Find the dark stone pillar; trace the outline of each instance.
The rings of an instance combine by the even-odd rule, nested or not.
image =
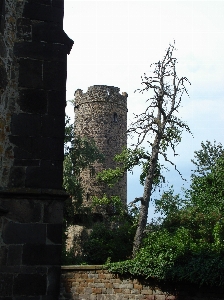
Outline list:
[[[63,0],[0,0],[0,299],[20,300],[28,298],[38,300],[57,300],[59,293],[61,242],[63,211],[63,203],[67,196],[62,190],[62,177],[65,104],[67,58],[73,43],[63,31]]]

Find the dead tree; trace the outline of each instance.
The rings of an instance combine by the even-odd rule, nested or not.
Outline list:
[[[134,119],[128,131],[131,134],[137,135],[138,139],[135,149],[137,149],[147,142],[151,150],[146,153],[150,153],[147,160],[147,169],[144,184],[144,191],[143,196],[138,198],[141,203],[138,224],[133,246],[133,255],[134,257],[139,248],[143,238],[143,234],[147,224],[148,210],[155,179],[158,174],[157,170],[159,163],[159,155],[163,155],[164,159],[176,167],[174,163],[167,157],[167,150],[170,146],[176,156],[175,148],[181,140],[181,135],[183,130],[190,132],[189,126],[176,116],[184,93],[189,94],[184,84],[188,82],[190,84],[189,80],[185,77],[178,78],[176,71],[177,59],[173,57],[174,45],[170,45],[167,50],[163,59],[157,63],[153,64],[149,67],[153,68],[152,76],[142,76],[142,82],[143,88],[138,90],[140,93],[149,92],[153,92],[153,96],[147,100],[148,105],[145,111],[139,115],[135,115]]]

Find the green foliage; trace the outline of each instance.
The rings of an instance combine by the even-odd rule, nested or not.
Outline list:
[[[204,142],[201,142],[201,147],[202,149],[198,151],[195,151],[194,159],[192,161],[196,168],[194,172],[194,174],[203,176],[207,174],[211,169],[211,168],[219,157],[224,154],[224,149],[221,143],[216,144],[215,140],[213,144],[209,141]]]
[[[63,186],[68,194],[72,197],[66,200],[65,207],[65,218],[68,223],[72,223],[74,212],[81,208],[82,200],[82,196],[83,192],[82,189],[79,175],[82,170],[88,168],[93,168],[92,164],[96,161],[102,162],[104,158],[97,148],[94,141],[86,138],[82,138],[78,136],[75,136],[74,129],[74,125],[70,123],[70,119],[66,116],[65,139],[64,155],[63,176]]]
[[[111,196],[110,198],[108,197],[104,194],[105,195],[101,198],[99,198],[95,196],[93,196],[92,201],[92,207],[93,207],[97,209],[102,209],[105,211],[107,211],[107,207],[108,208],[112,209],[113,213],[114,214],[121,215],[125,213],[125,208],[119,196]]]
[[[140,175],[140,182],[143,186],[146,177],[150,162],[150,155],[148,151],[146,151],[144,147],[134,149],[128,148],[124,148],[120,154],[115,155],[114,159],[119,166],[114,169],[109,168],[109,169],[104,170],[97,175],[97,178],[107,184],[111,187],[119,181],[123,176],[126,171],[132,172],[133,168],[138,165],[142,167],[142,172]],[[165,180],[161,174],[161,170],[162,166],[158,163],[155,171],[154,182],[154,187],[158,186],[161,180]]]
[[[155,277],[159,280],[167,281],[172,280],[176,282],[181,281],[196,283],[199,285],[220,286],[224,286],[224,175],[224,157],[221,145],[217,146],[207,142],[208,150],[202,142],[202,149],[196,152],[194,164],[198,167],[193,175],[190,189],[185,193],[185,199],[181,199],[180,195],[175,195],[173,188],[163,194],[161,199],[155,201],[156,207],[156,211],[161,213],[162,217],[148,227],[148,231],[141,248],[134,259],[116,263],[108,263],[107,267],[110,271],[114,271],[122,273],[130,273],[134,275],[142,275],[146,277]]]
[[[130,221],[124,219],[123,223],[106,224],[102,223],[97,223],[95,224],[87,242],[84,244],[83,251],[85,261],[90,264],[102,264],[109,260],[113,262],[127,259],[131,256],[134,234],[136,229],[132,225]]]

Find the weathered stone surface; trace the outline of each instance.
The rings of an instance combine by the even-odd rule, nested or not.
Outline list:
[[[19,83],[20,87],[31,88],[35,88],[39,89],[43,88],[43,68],[43,62],[41,61],[29,58],[21,58],[19,61]]]
[[[0,203],[4,208],[8,210],[7,217],[9,219],[12,221],[16,222],[25,223],[38,223],[41,221],[42,215],[42,204],[38,201],[27,199],[10,199],[10,201],[9,202],[7,198],[3,199],[0,198]]]
[[[54,116],[44,115],[42,116],[41,117],[41,126],[42,128],[41,132],[42,136],[49,137],[64,138],[65,126],[65,119],[63,115]]]
[[[1,297],[11,296],[12,294],[13,281],[14,279],[12,274],[8,274],[0,273],[0,293]]]
[[[7,260],[8,248],[2,246],[1,248],[0,246],[0,266],[6,265]]]
[[[22,113],[20,114],[16,114],[12,115],[11,124],[11,134],[14,135],[21,137],[25,137],[40,136],[41,130],[41,116],[38,114],[28,114]]]
[[[43,114],[47,113],[47,103],[46,99],[47,95],[46,94],[47,92],[43,90],[31,89],[21,89],[19,93],[19,97],[18,102],[22,111],[28,113],[34,113],[34,114],[38,113]]]
[[[48,239],[50,243],[59,244],[63,243],[62,242],[62,233],[61,235],[62,229],[62,224],[47,224],[47,239]]]
[[[21,265],[22,259],[22,245],[10,245],[8,248],[8,252],[7,265],[15,266],[17,265]]]
[[[127,96],[126,92],[121,95],[118,87],[100,85],[89,87],[87,92],[83,93],[80,89],[75,92],[75,118],[76,124],[75,131],[77,135],[94,139],[98,148],[105,155],[105,160],[103,164],[95,163],[94,166],[96,173],[105,168],[115,168],[116,164],[113,159],[116,154],[120,153],[127,144],[127,136],[126,132],[127,128]],[[124,177],[112,188],[101,184],[97,181],[94,173],[89,170],[84,170],[81,174],[83,188],[86,193],[84,200],[86,206],[93,196],[102,197],[104,193],[109,196],[116,195],[120,196],[123,203],[126,204],[127,200],[127,177],[125,173]],[[113,214],[113,208],[111,212]]]
[[[60,279],[61,271],[60,266],[56,267],[53,267],[49,268],[47,277],[48,283],[48,288],[47,295],[50,295],[55,297],[56,300],[58,296],[60,291]]]
[[[65,90],[66,86],[66,78],[67,74],[66,65],[64,62],[56,62],[52,61],[54,62],[44,62],[43,65],[43,81],[44,87],[49,89],[50,90],[54,90],[58,91]],[[61,74],[60,75],[60,76],[57,75]]]
[[[63,31],[63,0],[31,0],[27,1],[5,0],[0,1],[0,266],[0,300],[23,300],[27,299],[38,300],[58,300],[61,251],[61,226],[63,218],[63,202],[65,198],[62,189],[62,181],[64,125],[66,82],[67,55],[71,49],[73,43]]]
[[[7,74],[5,69],[1,63],[1,59],[0,61],[0,79],[1,77],[0,84],[0,91],[1,89],[4,90],[6,88],[8,80],[7,82]]]
[[[46,294],[47,284],[46,275],[36,274],[20,274],[14,277],[13,294],[16,295],[30,296],[35,295],[42,295]]]
[[[48,94],[48,114],[51,115],[64,115],[64,109],[62,109],[62,107],[65,108],[66,104],[65,97],[65,92],[63,91],[49,91]]]
[[[14,187],[20,187],[25,185],[25,173],[26,171],[24,167],[19,166],[13,166],[10,171],[9,186]]]
[[[66,62],[67,58],[66,59],[67,49],[63,44],[58,44],[40,43],[37,41],[32,43],[24,41],[25,42],[19,42],[15,44],[14,50],[14,54],[18,57],[28,58],[31,57],[34,59],[44,60],[51,61],[57,61]]]
[[[56,224],[61,223],[63,218],[63,204],[61,201],[57,201],[51,200],[53,201],[48,201],[44,203],[44,213],[43,220],[45,223]]]
[[[61,259],[61,245],[55,245],[35,244],[25,244],[23,247],[22,264],[25,265],[60,265]]]
[[[40,224],[36,223],[32,224],[28,223],[29,224],[25,223],[24,224],[11,222],[6,222],[3,229],[3,235],[2,233],[3,242],[7,244],[18,244],[31,243],[36,244],[40,243],[44,244],[46,241],[46,225],[44,224]]]
[[[62,26],[63,22],[63,13],[64,15],[63,9],[62,9],[59,7],[53,7],[49,5],[44,5],[46,6],[41,5],[41,3],[36,2],[36,3],[28,1],[30,2],[26,4],[23,13],[23,17],[25,18],[29,18],[33,20],[35,20],[51,22],[58,24]]]
[[[4,27],[5,23],[4,25],[5,21],[4,23],[5,8],[5,1],[0,1],[0,33],[3,33],[4,31]]]
[[[17,33],[17,39],[20,40],[27,41],[31,42],[32,40],[32,23],[30,19],[20,18],[18,18],[17,21],[17,30],[16,35]],[[14,48],[14,54],[17,55],[19,54],[15,51],[16,49]],[[19,44],[20,43],[16,43],[15,46]],[[21,56],[24,57],[26,56]],[[22,42],[21,44],[23,44]],[[29,44],[31,44],[30,42]],[[20,54],[22,53],[18,53]]]

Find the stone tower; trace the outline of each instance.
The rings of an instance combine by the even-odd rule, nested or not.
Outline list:
[[[100,152],[104,154],[105,160],[103,163],[96,163],[88,170],[83,171],[81,174],[82,182],[84,190],[84,205],[88,205],[91,201],[92,196],[102,197],[104,193],[108,196],[118,195],[125,205],[127,201],[127,175],[125,174],[118,184],[111,188],[98,182],[95,175],[96,174],[103,169],[116,167],[116,163],[113,159],[115,155],[121,152],[123,148],[127,146],[127,97],[128,97],[127,93],[119,93],[120,89],[116,87],[103,85],[95,85],[88,88],[87,92],[83,93],[80,89],[76,90],[75,95],[75,131],[77,135],[84,137],[93,138]]]

